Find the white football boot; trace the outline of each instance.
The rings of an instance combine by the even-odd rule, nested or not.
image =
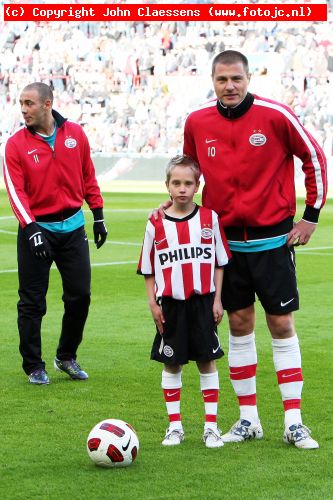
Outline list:
[[[203,439],[204,443],[207,448],[219,448],[223,446],[224,444],[222,438],[220,429],[216,428],[207,428],[204,430]]]
[[[319,445],[311,436],[311,431],[307,427],[302,424],[298,423],[290,426],[289,429],[286,429],[284,434],[283,439],[285,443],[293,444],[296,448],[303,449],[318,449]]]
[[[162,445],[165,446],[174,446],[179,445],[183,440],[184,442],[184,433],[182,429],[172,429],[168,428],[166,432],[164,440],[162,441]]]
[[[240,442],[251,439],[263,439],[263,430],[260,421],[256,424],[252,424],[247,420],[243,419],[237,421],[231,428],[228,433],[222,435],[222,440],[225,442]]]

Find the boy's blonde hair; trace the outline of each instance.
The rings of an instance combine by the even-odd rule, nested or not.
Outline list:
[[[168,184],[170,180],[172,172],[176,166],[185,166],[190,167],[193,172],[195,177],[196,183],[198,183],[201,174],[200,169],[198,163],[193,160],[190,156],[186,155],[178,155],[174,157],[168,162],[166,169],[166,183]]]

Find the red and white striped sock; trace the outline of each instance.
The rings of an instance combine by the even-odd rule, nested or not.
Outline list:
[[[255,334],[253,331],[251,334],[240,337],[236,337],[229,334],[229,351],[228,355],[230,379],[239,402],[240,410],[240,420],[244,419],[249,421],[253,424],[257,424],[259,420],[256,397],[256,381],[257,355],[255,341]]]
[[[205,423],[204,428],[217,428],[217,412],[218,406],[219,384],[219,378],[217,370],[216,372],[204,374],[200,372],[200,386],[202,393],[204,402],[205,414]]]
[[[180,410],[180,400],[182,383],[181,378],[182,373],[181,371],[175,374],[170,373],[163,370],[162,373],[162,385],[166,407],[169,419],[169,429],[182,429],[182,426]]]
[[[301,397],[303,385],[303,380],[301,364],[301,354],[297,335],[286,339],[272,339],[273,355],[273,359],[285,412],[285,427],[288,428],[292,425],[298,423],[302,423],[301,412]]]

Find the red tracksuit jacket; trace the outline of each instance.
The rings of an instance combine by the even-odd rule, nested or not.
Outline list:
[[[85,199],[90,209],[103,208],[103,201],[95,174],[95,170],[90,155],[90,147],[86,136],[81,126],[65,119],[54,110],[53,115],[57,123],[58,128],[53,152],[50,146],[38,135],[25,126],[21,128],[9,138],[6,145],[4,159],[4,177],[12,208],[22,228],[28,224],[35,221],[36,217],[60,212],[81,207]]]
[[[241,228],[271,226],[277,225],[284,220],[292,220],[296,209],[294,174],[294,156],[300,158],[305,175],[306,197],[306,206],[303,218],[311,222],[317,222],[320,210],[325,202],[327,187],[326,160],[323,151],[312,136],[307,132],[289,107],[248,93],[244,101],[235,109],[224,108],[215,100],[190,114],[187,119],[184,132],[184,153],[191,156],[199,163],[205,182],[203,193],[203,205],[217,212],[225,229],[229,226]]]

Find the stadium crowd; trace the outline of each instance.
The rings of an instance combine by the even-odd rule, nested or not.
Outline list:
[[[328,157],[333,155],[333,102],[330,97],[333,92],[333,17],[330,13],[329,21],[308,23],[244,22],[111,22],[107,23],[79,22],[56,22],[46,23],[20,22],[0,23],[0,107],[2,118],[0,124],[0,139],[3,144],[8,136],[20,123],[21,117],[17,100],[21,89],[33,81],[41,81],[53,86],[55,97],[55,109],[83,125],[90,140],[93,152],[114,153],[174,154],[181,149],[184,120],[190,110],[214,95],[209,76],[212,58],[221,50],[232,48],[243,51],[249,59],[253,76],[250,91],[285,102],[293,108],[303,123],[323,147]]]

